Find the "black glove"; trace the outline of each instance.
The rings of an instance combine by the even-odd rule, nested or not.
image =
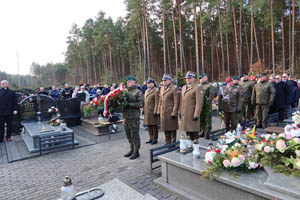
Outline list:
[[[197,117],[194,117],[193,120],[196,121],[200,118]]]
[[[144,115],[144,111],[142,111],[142,115]]]
[[[219,108],[218,110],[221,114],[222,111],[223,110]]]
[[[172,120],[175,120],[176,118],[176,116],[175,115],[171,115]]]
[[[158,117],[159,116],[156,112],[155,114],[154,112],[153,117]]]

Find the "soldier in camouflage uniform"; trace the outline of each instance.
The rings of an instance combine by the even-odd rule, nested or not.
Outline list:
[[[273,103],[273,102],[275,95],[275,90],[271,83],[269,83],[266,79],[266,75],[267,74],[263,73],[257,83],[254,87],[252,93],[251,102],[255,107],[255,117],[257,121],[257,127],[261,127],[265,128],[267,127],[268,117],[269,108]]]
[[[224,120],[227,131],[231,131],[236,130],[237,124],[237,113],[239,113],[241,109],[242,100],[241,98],[241,94],[239,88],[235,87],[234,85],[231,77],[227,77],[226,80],[227,85],[222,87],[220,90],[219,103],[219,111],[224,111]]]
[[[241,115],[242,113],[242,119],[245,120],[250,120],[253,116],[253,109],[251,103],[251,99],[252,91],[255,85],[253,81],[249,80],[248,75],[249,74],[243,74],[242,79],[241,77],[240,85],[241,93],[243,101]]]
[[[139,131],[140,121],[140,110],[143,106],[144,97],[141,91],[137,89],[136,84],[137,84],[136,79],[134,76],[128,76],[126,80],[127,80],[128,93],[127,96],[127,106],[123,109],[124,127],[126,134],[128,140],[130,145],[130,150],[126,155],[125,153],[124,157],[130,157],[130,159],[135,159],[139,157],[140,141]]]
[[[240,81],[240,77],[238,76],[234,76],[232,77],[233,85],[239,89],[240,87],[239,83]]]
[[[207,113],[208,116],[203,116],[202,114],[202,120],[201,120],[203,123],[203,117],[205,117],[207,123],[205,127],[201,126],[201,131],[203,131],[201,135],[199,136],[205,136],[206,139],[209,139],[209,132],[211,131],[212,125],[211,123],[212,119],[212,101],[213,99],[216,95],[216,90],[214,86],[208,82],[208,78],[206,73],[202,73],[201,75],[200,73],[200,82],[199,86],[202,91],[203,91],[204,97],[204,101],[208,101],[207,102],[208,106],[208,108],[203,108],[203,112],[206,109],[210,110],[209,111],[204,113]],[[203,106],[205,106],[205,102],[204,102]],[[200,113],[203,114],[203,113],[204,112]]]

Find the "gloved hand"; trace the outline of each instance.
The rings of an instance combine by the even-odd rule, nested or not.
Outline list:
[[[239,109],[238,108],[236,112],[239,113],[242,111]]]
[[[158,117],[159,116],[156,112],[155,114],[154,112],[153,117]]]
[[[194,117],[193,120],[196,121],[200,118],[197,117]]]
[[[175,115],[171,115],[172,120],[175,120],[176,118],[176,116]]]

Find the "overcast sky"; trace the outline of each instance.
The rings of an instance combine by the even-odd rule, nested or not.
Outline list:
[[[111,16],[114,21],[120,16],[124,17],[126,13],[125,9],[124,0],[0,0],[0,71],[4,71],[11,74],[18,74],[17,61],[17,50],[19,55],[20,74],[28,74],[31,63],[36,62],[40,64],[45,64],[48,62],[64,62],[63,52],[65,52],[67,45],[66,43],[72,24],[75,23],[81,28],[88,18],[94,18],[100,10],[105,12],[107,16]]]

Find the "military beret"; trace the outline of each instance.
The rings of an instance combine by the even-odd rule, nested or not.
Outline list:
[[[196,74],[193,72],[188,71],[186,74],[185,78],[188,79],[192,78],[196,78]]]
[[[258,74],[257,77],[260,78],[261,76],[261,74]]]
[[[232,77],[230,76],[226,78],[226,83],[230,83],[232,81]]]
[[[232,80],[239,80],[239,76],[233,76]]]
[[[162,80],[163,81],[168,80],[172,80],[172,76],[169,74],[164,74]]]
[[[200,73],[200,78],[202,78],[208,75],[206,73],[202,73],[201,75]]]
[[[135,77],[130,75],[131,76],[127,76],[126,78],[127,82],[129,80],[133,81],[137,81]]]
[[[266,73],[262,73],[261,76],[266,76]]]
[[[155,81],[151,78],[150,77],[147,81],[147,83],[155,83]]]

